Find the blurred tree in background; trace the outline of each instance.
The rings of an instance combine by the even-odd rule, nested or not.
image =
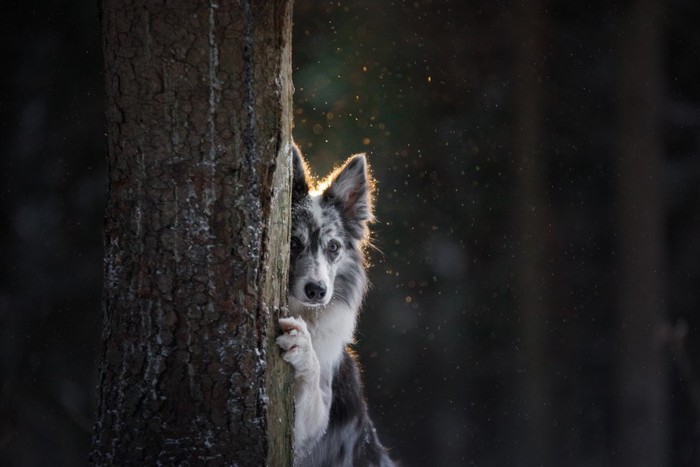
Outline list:
[[[700,5],[682,0],[663,1],[648,20],[633,16],[646,0],[618,2],[459,2],[435,0],[379,3],[362,0],[354,2],[294,2],[294,135],[318,174],[352,153],[366,150],[379,185],[371,289],[361,319],[357,343],[371,410],[383,442],[404,465],[629,465],[636,453],[654,450],[665,465],[700,466],[700,407],[697,386],[700,357],[700,93]],[[0,463],[74,465],[86,461],[92,420],[101,287],[101,231],[105,179],[100,36],[94,2],[65,6],[49,3],[4,15],[1,135],[3,143],[0,242],[0,350],[2,357]],[[635,357],[642,350],[655,366],[633,383],[626,371],[645,365]],[[659,432],[653,440],[623,434],[645,423]],[[533,426],[547,433],[533,438]],[[643,311],[629,304],[643,300]]]
[[[663,92],[661,72],[660,40],[661,4],[660,0],[636,0],[627,5],[618,36],[617,95],[618,117],[616,150],[617,164],[616,258],[618,273],[616,277],[617,317],[614,354],[616,358],[614,418],[616,437],[614,446],[619,455],[615,460],[623,465],[665,465],[669,462],[668,441],[667,341],[662,338],[667,315],[665,307],[665,246],[662,238],[664,211],[662,160],[663,153],[659,114],[659,102]]]
[[[95,411],[96,359],[100,335],[102,282],[102,227],[104,216],[106,146],[104,122],[101,33],[95,1],[65,5],[54,1],[30,6],[9,5],[2,19],[2,61],[8,70],[0,78],[0,133],[2,152],[0,206],[3,221],[0,230],[0,386],[0,463],[6,465],[72,465],[86,463]]]

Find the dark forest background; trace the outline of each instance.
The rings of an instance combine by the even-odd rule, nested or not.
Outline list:
[[[470,2],[427,0],[400,2],[316,2],[296,1],[294,30],[295,138],[320,176],[351,153],[367,151],[379,187],[370,290],[357,336],[367,395],[381,439],[404,465],[633,465],[628,451],[660,453],[645,465],[700,466],[700,27],[700,4],[694,1]],[[50,2],[3,9],[0,89],[0,465],[77,465],[86,464],[94,415],[97,346],[100,337],[105,158],[101,36],[96,1]]]

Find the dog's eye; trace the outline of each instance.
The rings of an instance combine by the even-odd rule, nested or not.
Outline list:
[[[330,241],[327,248],[329,252],[333,253],[337,253],[340,247],[340,246],[338,242],[333,240],[334,241]]]
[[[291,237],[291,242],[290,246],[292,250],[297,250],[301,248],[301,243],[299,239],[295,236]]]

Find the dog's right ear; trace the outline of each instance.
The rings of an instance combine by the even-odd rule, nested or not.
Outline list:
[[[292,148],[293,169],[292,182],[292,202],[293,204],[298,202],[307,196],[309,192],[309,174],[307,166],[296,143],[293,143]]]

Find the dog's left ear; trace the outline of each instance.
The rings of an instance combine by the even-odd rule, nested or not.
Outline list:
[[[294,142],[292,148],[292,203],[295,204],[299,202],[308,195],[309,189],[309,181],[310,177],[308,168],[306,164],[299,148]]]
[[[324,199],[331,200],[337,204],[347,219],[356,222],[363,232],[367,221],[373,220],[372,203],[373,181],[369,173],[368,165],[365,154],[357,154],[349,158],[342,167],[331,176],[331,181],[328,187],[323,193]]]

